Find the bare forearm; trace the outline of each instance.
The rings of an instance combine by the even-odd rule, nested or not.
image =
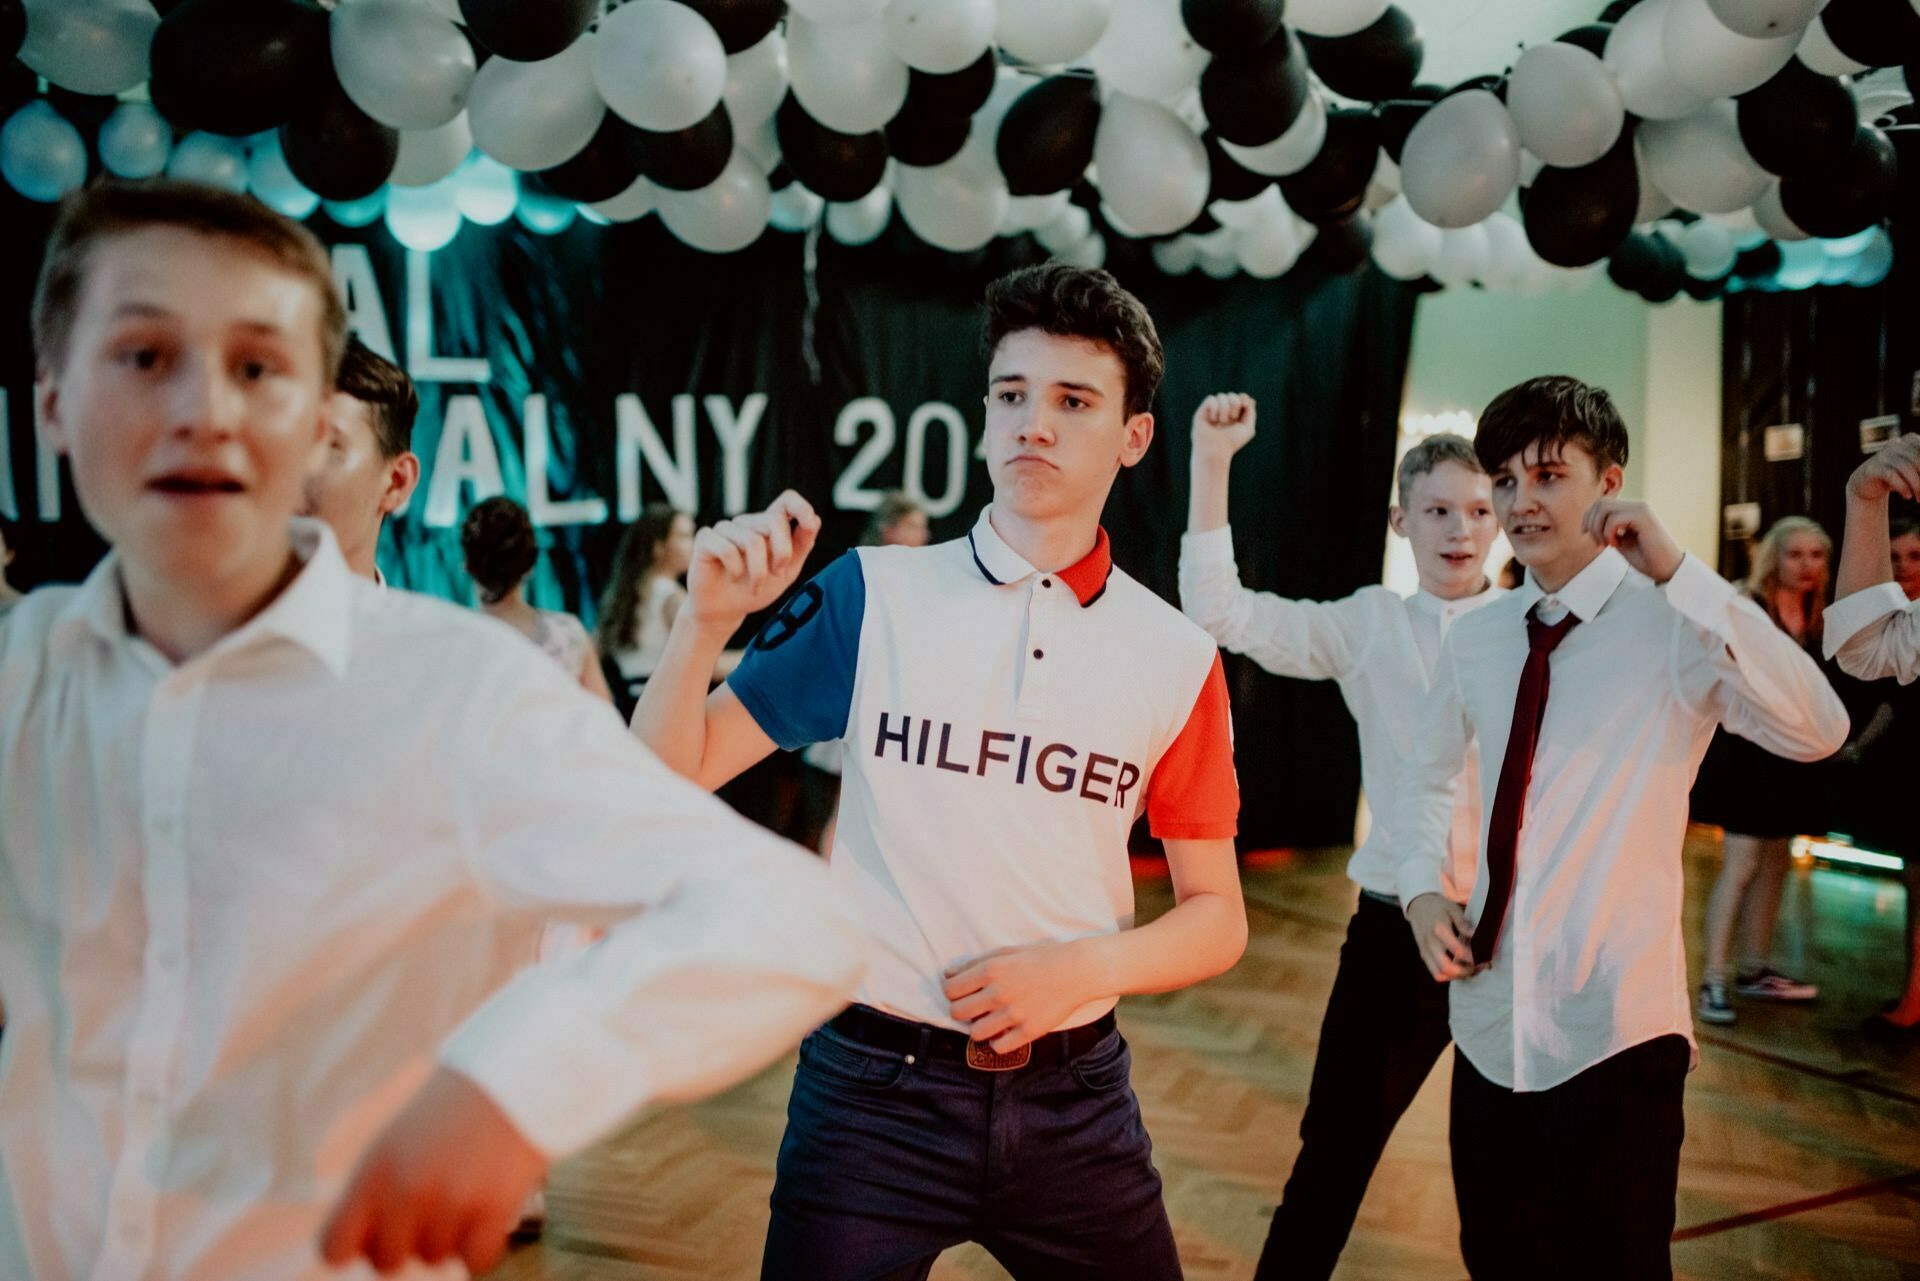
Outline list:
[[[1841,599],[1878,584],[1892,580],[1891,558],[1887,501],[1864,499],[1850,494],[1847,502],[1843,544],[1836,584],[1836,598]]]
[[[1225,527],[1229,522],[1229,485],[1230,467],[1227,459],[1215,460],[1197,456],[1192,460],[1188,528],[1189,533],[1201,533]]]
[[[1226,972],[1244,953],[1248,932],[1243,904],[1224,895],[1210,892],[1193,894],[1149,924],[1114,934],[1082,939],[1075,943],[1089,976],[1088,998],[1164,992],[1180,989]]]
[[[698,780],[706,752],[708,687],[717,661],[732,631],[700,625],[689,611],[683,611],[675,621],[662,657],[648,680],[632,719],[632,731],[670,768],[685,777]]]

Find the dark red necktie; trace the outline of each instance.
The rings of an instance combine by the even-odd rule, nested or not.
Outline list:
[[[1556,625],[1543,624],[1530,611],[1527,620],[1529,651],[1522,672],[1509,735],[1488,826],[1487,847],[1487,894],[1471,940],[1475,965],[1490,961],[1510,900],[1515,874],[1515,857],[1538,736],[1549,691],[1551,653],[1579,620],[1571,611]]]

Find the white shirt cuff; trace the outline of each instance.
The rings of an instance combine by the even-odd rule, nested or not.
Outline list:
[[[1207,531],[1183,533],[1181,540],[1181,560],[1190,565],[1231,565],[1235,559],[1230,525]]]
[[[1663,587],[1669,603],[1692,622],[1717,633],[1722,631],[1726,608],[1739,596],[1739,590],[1690,553],[1685,555],[1679,567]]]
[[[1406,860],[1401,863],[1397,877],[1400,902],[1404,913],[1416,898],[1427,893],[1445,894],[1443,875],[1444,862],[1437,860]]]
[[[1909,602],[1897,583],[1889,581],[1861,590],[1839,600],[1827,607],[1824,617],[1823,651],[1830,659],[1852,638],[1880,619],[1908,608]]]

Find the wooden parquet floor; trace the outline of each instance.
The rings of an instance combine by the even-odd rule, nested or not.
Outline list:
[[[1702,1032],[1702,1065],[1689,1081],[1674,1258],[1677,1276],[1695,1281],[1791,1278],[1821,1281],[1920,1279],[1920,1039],[1894,1046],[1861,1033],[1859,1023],[1899,986],[1903,892],[1896,881],[1822,869],[1795,868],[1779,934],[1784,957],[1824,987],[1822,1000],[1809,1007],[1741,1005],[1738,1025]],[[1295,1153],[1318,1027],[1355,891],[1342,875],[1345,850],[1256,857],[1245,873],[1252,937],[1246,958],[1230,975],[1183,993],[1124,1001],[1120,1018],[1135,1051],[1135,1077],[1189,1278],[1248,1278]],[[491,1281],[658,1281],[692,1277],[746,1281],[756,1275],[792,1063],[790,1059],[715,1100],[646,1117],[617,1138],[555,1169],[548,1194],[550,1220],[545,1242],[517,1251]],[[1447,1155],[1445,1056],[1389,1143],[1337,1275],[1349,1279],[1460,1281],[1463,1276]],[[1688,843],[1689,937],[1694,943],[1719,856],[1716,834],[1698,828]],[[934,1281],[987,1281],[1007,1275],[982,1251],[951,1250],[934,1269]],[[1164,878],[1143,867],[1138,889],[1143,920],[1171,901]]]

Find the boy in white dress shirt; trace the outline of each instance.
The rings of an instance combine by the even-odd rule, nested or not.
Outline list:
[[[1734,587],[1683,551],[1646,504],[1619,498],[1628,436],[1606,392],[1559,376],[1532,379],[1498,395],[1482,416],[1474,445],[1493,482],[1495,511],[1529,577],[1517,590],[1457,623],[1446,641],[1403,774],[1394,838],[1402,846],[1401,897],[1430,972],[1451,983],[1453,1167],[1465,1258],[1473,1278],[1667,1278],[1692,1029],[1681,918],[1682,850],[1692,779],[1717,723],[1789,759],[1819,760],[1845,743],[1848,717],[1815,662]],[[1464,912],[1443,891],[1455,776],[1473,742],[1481,760],[1482,838],[1473,894]]]
[[[1359,729],[1363,775],[1376,823],[1347,868],[1361,892],[1322,1025],[1301,1136],[1302,1144],[1259,1262],[1256,1277],[1327,1278],[1338,1261],[1385,1143],[1449,1041],[1446,989],[1431,978],[1403,922],[1390,831],[1392,788],[1443,638],[1456,620],[1503,594],[1488,583],[1483,564],[1497,532],[1489,481],[1467,439],[1454,435],[1433,436],[1409,449],[1397,472],[1399,503],[1388,513],[1391,529],[1411,542],[1420,590],[1405,599],[1377,585],[1332,602],[1292,600],[1240,587],[1227,520],[1230,461],[1255,435],[1255,403],[1246,395],[1209,396],[1193,417],[1189,527],[1181,542],[1180,583],[1183,610],[1224,646],[1280,676],[1337,681]],[[1478,830],[1478,800],[1470,761],[1460,778],[1445,878],[1448,899],[1463,905],[1470,891]]]
[[[1836,584],[1836,601],[1827,611],[1823,646],[1848,674],[1866,680],[1894,677],[1905,685],[1920,677],[1920,604],[1910,601],[1893,574],[1888,504],[1891,496],[1920,501],[1920,433],[1900,436],[1864,460],[1848,480],[1845,532]]]
[[[327,441],[321,463],[306,481],[302,515],[320,518],[330,526],[351,571],[385,585],[375,558],[385,518],[406,506],[420,478],[420,458],[411,450],[411,435],[419,404],[417,392],[407,373],[366,346],[356,337],[349,337],[333,392],[326,400]]]
[[[699,1097],[754,1071],[839,1005],[859,976],[861,949],[814,863],[667,771],[533,646],[463,609],[405,593],[386,593],[350,572],[325,524],[293,518],[325,432],[322,409],[345,341],[345,313],[322,247],[303,229],[246,197],[178,182],[96,184],[70,198],[52,231],[34,302],[38,405],[48,442],[68,458],[80,504],[114,549],[83,586],[35,592],[0,631],[0,988],[10,1019],[0,1093],[0,1276],[280,1281],[382,1272],[443,1276],[496,1263],[520,1205],[553,1158],[585,1146],[647,1103]],[[555,916],[610,928],[590,952],[518,975],[544,921]]]

